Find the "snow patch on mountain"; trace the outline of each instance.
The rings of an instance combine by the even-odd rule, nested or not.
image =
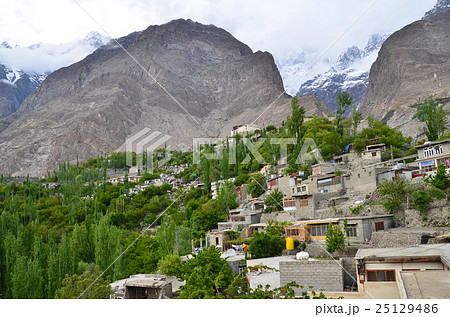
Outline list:
[[[318,74],[311,79],[303,82],[296,95],[302,96],[311,94],[315,94],[319,99],[326,103],[330,110],[334,111],[336,107],[335,99],[337,94],[342,91],[346,91],[353,97],[355,106],[359,107],[363,100],[366,88],[367,88],[369,71],[371,66],[376,59],[382,44],[388,36],[375,34],[370,37],[366,46],[362,49],[356,46],[349,47],[345,52],[340,55],[334,63],[330,62],[328,69],[323,72]]]

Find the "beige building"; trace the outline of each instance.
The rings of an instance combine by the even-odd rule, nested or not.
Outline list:
[[[450,273],[449,269],[450,263],[450,244],[426,244],[409,247],[366,249],[359,249],[355,257],[356,262],[358,289],[358,293],[367,294],[370,298],[391,299],[401,298],[403,299],[410,298],[424,299],[431,298],[450,298]]]
[[[432,142],[425,142],[423,145],[415,146],[418,151],[418,159],[420,170],[423,172],[431,172],[435,171],[438,165],[445,165],[448,172],[450,169],[450,139],[445,139],[447,140]]]
[[[348,237],[345,239],[354,244],[366,243],[370,240],[373,232],[389,229],[394,227],[393,215],[380,215],[378,216],[364,216],[340,218],[335,218],[299,221],[285,227],[285,236],[293,238],[300,241],[304,241],[319,240],[324,241],[330,224],[344,226],[344,219],[347,219],[347,223]]]

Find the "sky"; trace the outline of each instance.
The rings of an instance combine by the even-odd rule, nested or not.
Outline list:
[[[271,52],[277,60],[282,61],[302,52],[315,52],[333,60],[347,48],[353,44],[363,48],[372,33],[388,34],[420,18],[435,4],[436,0],[290,0],[283,1],[253,0],[219,0],[215,1],[197,0],[36,0],[0,0],[0,43],[6,41],[12,46],[19,45],[23,47],[39,42],[58,44],[82,39],[91,31],[95,30],[105,36],[120,37],[135,31],[145,29],[151,25],[163,24],[177,18],[188,18],[204,24],[213,24],[226,30],[253,49]]]

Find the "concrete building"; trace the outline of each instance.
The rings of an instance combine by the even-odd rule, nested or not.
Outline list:
[[[339,225],[344,228],[344,219],[347,219],[348,241],[354,244],[367,243],[371,238],[373,232],[379,231],[391,228],[394,226],[393,215],[381,215],[379,216],[364,216],[340,218],[335,218],[314,220],[300,221],[284,227],[285,229],[285,236],[293,238],[300,241],[304,241],[319,240],[324,241],[330,223],[333,225]]]
[[[167,280],[166,275],[152,274],[136,274],[138,275],[133,275],[126,279],[116,281],[110,284],[111,287],[114,292],[112,298],[123,299],[164,299],[172,297],[172,282]]]
[[[245,125],[239,125],[233,126],[231,133],[231,135],[232,137],[238,134],[245,136],[248,134],[252,134],[254,132],[259,129],[259,127],[255,125],[247,124]]]
[[[418,298],[422,299],[431,298],[450,298],[450,273],[449,269],[450,263],[450,244],[428,244],[409,247],[367,249],[359,249],[355,257],[358,277],[358,289],[359,293],[366,293],[374,298],[404,298]]]
[[[418,151],[418,161],[421,172],[431,172],[435,171],[438,165],[442,165],[446,166],[448,172],[450,169],[450,139],[440,141],[432,142],[425,142],[423,145],[415,146]]]

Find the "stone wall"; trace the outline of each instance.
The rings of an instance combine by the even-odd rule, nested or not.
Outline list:
[[[372,237],[369,243],[369,248],[383,248],[400,247],[412,245],[417,245],[421,244],[422,240],[423,232],[409,231],[387,230],[383,231],[372,232]]]
[[[447,198],[446,199],[433,202],[430,209],[424,215],[420,214],[418,210],[414,209],[409,209],[405,210],[405,225],[410,228],[428,226],[450,226],[450,206],[448,206]]]
[[[335,292],[343,291],[344,287],[344,279],[342,265],[342,260],[335,261],[331,260],[320,260],[318,261],[284,261],[280,262],[280,285],[284,285],[290,282],[294,281],[298,284],[304,287],[304,289],[298,288],[295,289],[296,295],[300,295],[304,290],[308,290],[309,286],[313,286],[312,290],[318,292],[322,291]]]
[[[344,257],[346,258],[342,258],[342,263],[344,270],[343,275],[345,288],[356,287],[357,287],[357,279],[356,266],[354,257]]]

